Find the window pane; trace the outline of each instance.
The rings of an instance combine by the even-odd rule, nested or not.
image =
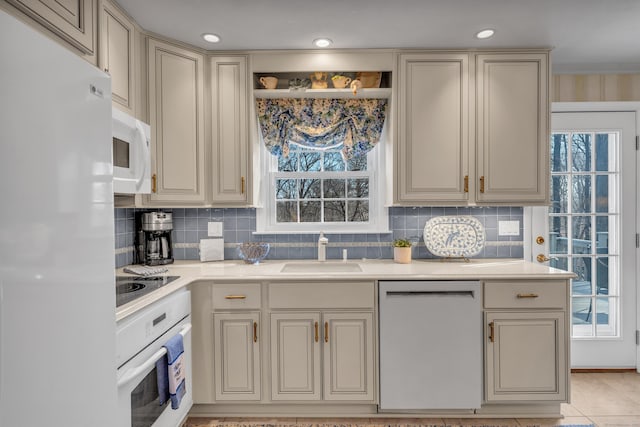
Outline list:
[[[573,324],[576,325],[590,324],[592,321],[593,310],[592,303],[592,299],[589,297],[573,297],[572,300],[572,312]]]
[[[608,253],[609,249],[609,216],[597,216],[596,219],[596,253],[600,254],[604,254]]]
[[[368,200],[355,200],[347,202],[348,210],[348,222],[365,222],[369,220],[369,205]]]
[[[320,171],[321,167],[321,154],[318,152],[302,152],[299,154],[300,162],[300,166],[299,171],[303,172],[306,171]]]
[[[572,280],[572,295],[591,295],[591,288],[592,266],[590,257],[575,257],[572,261],[573,272],[577,274],[578,277]]]
[[[568,213],[568,176],[551,176],[551,205],[549,209],[550,213]]]
[[[595,192],[596,190],[596,212],[609,212],[609,176],[605,175],[597,175],[595,184],[596,186]]]
[[[297,165],[298,155],[294,152],[290,152],[289,157],[285,158],[286,157],[278,157],[278,170],[280,171],[293,172],[297,171]]]
[[[293,179],[276,179],[276,199],[295,199],[297,192],[296,183],[297,185],[297,180]]]
[[[568,155],[567,150],[567,146],[568,134],[553,134],[551,137],[550,151],[551,163],[551,172],[567,172],[567,159]]]
[[[345,198],[345,187],[346,181],[343,179],[327,179],[323,181],[323,192],[324,190],[323,198]]]
[[[324,156],[324,171],[343,171],[345,167],[344,161],[341,154],[337,152],[326,152]]]
[[[597,257],[596,260],[596,295],[609,295],[609,257]]]
[[[591,212],[591,176],[583,175],[574,175],[573,178],[572,201],[572,206],[573,212],[580,213],[587,213]]]
[[[277,219],[276,217],[277,222],[297,222],[297,202],[276,202],[276,213]]]
[[[347,170],[352,171],[366,171],[367,169],[367,157],[366,155],[363,155],[359,156],[355,156],[348,160],[347,165]]]
[[[568,270],[568,258],[560,257],[552,257],[550,261],[550,266],[554,268],[556,268],[564,270]]]
[[[567,218],[568,217],[554,216],[549,218],[549,243],[550,241],[549,249],[551,254],[567,254],[568,252]]]
[[[613,165],[610,166],[609,161],[609,134],[596,134],[595,145],[595,159],[596,171],[614,171]]]
[[[572,139],[572,167],[573,171],[591,171],[591,140],[592,134],[573,134]]]
[[[345,201],[328,201],[324,203],[324,218],[325,222],[345,222]]]
[[[300,199],[312,199],[316,198],[319,199],[321,195],[321,189],[320,180],[316,179],[299,179],[299,195]]]
[[[365,198],[369,197],[369,178],[362,178],[360,179],[351,179],[347,180],[347,194],[349,198]]]
[[[321,201],[306,201],[304,202],[300,202],[300,222],[321,222]]]
[[[572,220],[572,234],[573,254],[591,254],[592,245],[591,236],[591,217],[587,216],[574,216]]]
[[[602,297],[596,297],[596,321],[597,325],[609,325],[609,318],[610,308],[609,306],[610,298]]]

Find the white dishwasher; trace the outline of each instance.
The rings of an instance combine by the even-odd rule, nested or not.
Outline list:
[[[477,281],[379,281],[380,378],[380,411],[439,409],[469,409],[480,408],[482,399],[482,336],[481,283]]]

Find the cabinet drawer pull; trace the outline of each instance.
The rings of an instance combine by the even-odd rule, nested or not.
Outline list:
[[[469,192],[469,176],[467,175],[465,175],[464,180],[464,192],[467,193]]]
[[[226,295],[225,298],[226,299],[234,300],[235,299],[246,299],[246,296],[244,295]]]
[[[480,178],[480,193],[484,193],[485,189],[485,178],[486,177],[482,176]]]
[[[315,328],[315,342],[318,342],[319,338],[319,326],[317,321],[316,321],[314,326]]]
[[[325,343],[328,343],[329,339],[329,327],[328,322],[325,322],[324,327],[324,339]]]
[[[157,175],[154,173],[152,176],[152,190],[151,188],[152,193],[156,193],[157,191]]]
[[[256,343],[258,339],[257,332],[257,322],[254,322],[253,325],[253,339],[254,343]]]
[[[494,342],[494,322],[490,322],[489,325],[489,331],[490,329],[489,338],[489,342]]]
[[[519,293],[518,295],[517,293],[517,298],[520,299],[534,298],[538,298],[540,296],[537,294],[533,293],[523,294]]]

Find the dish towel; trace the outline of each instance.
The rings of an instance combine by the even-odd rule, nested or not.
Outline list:
[[[167,349],[167,354],[159,359],[156,363],[158,389],[159,395],[159,404],[163,405],[167,400],[171,399],[171,406],[174,410],[179,408],[180,403],[186,392],[185,380],[184,354],[183,335],[177,334],[167,341],[163,347]]]

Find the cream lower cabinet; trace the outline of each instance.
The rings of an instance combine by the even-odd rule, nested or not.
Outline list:
[[[372,282],[306,282],[302,283],[273,283],[269,284],[271,369],[271,401],[350,401],[356,403],[374,403],[376,399],[375,360],[374,286]]]
[[[152,206],[191,205],[203,205],[206,199],[205,184],[205,167],[204,82],[204,56],[168,43],[150,38],[148,44],[149,111],[152,136],[152,193],[144,199],[144,204]]]
[[[314,313],[271,313],[272,400],[374,401],[373,318],[372,313],[330,312]]]
[[[260,347],[261,334],[259,329],[260,317],[260,312],[249,312],[247,313],[214,313],[213,317],[214,327],[214,353],[215,397],[217,401],[231,400],[238,401],[260,401],[261,395]]]
[[[514,403],[547,401],[568,402],[569,365],[568,361],[567,300],[568,285],[565,281],[541,282],[497,282],[485,283],[485,308],[490,307],[485,313],[486,338],[485,343],[485,398],[488,403]]]

